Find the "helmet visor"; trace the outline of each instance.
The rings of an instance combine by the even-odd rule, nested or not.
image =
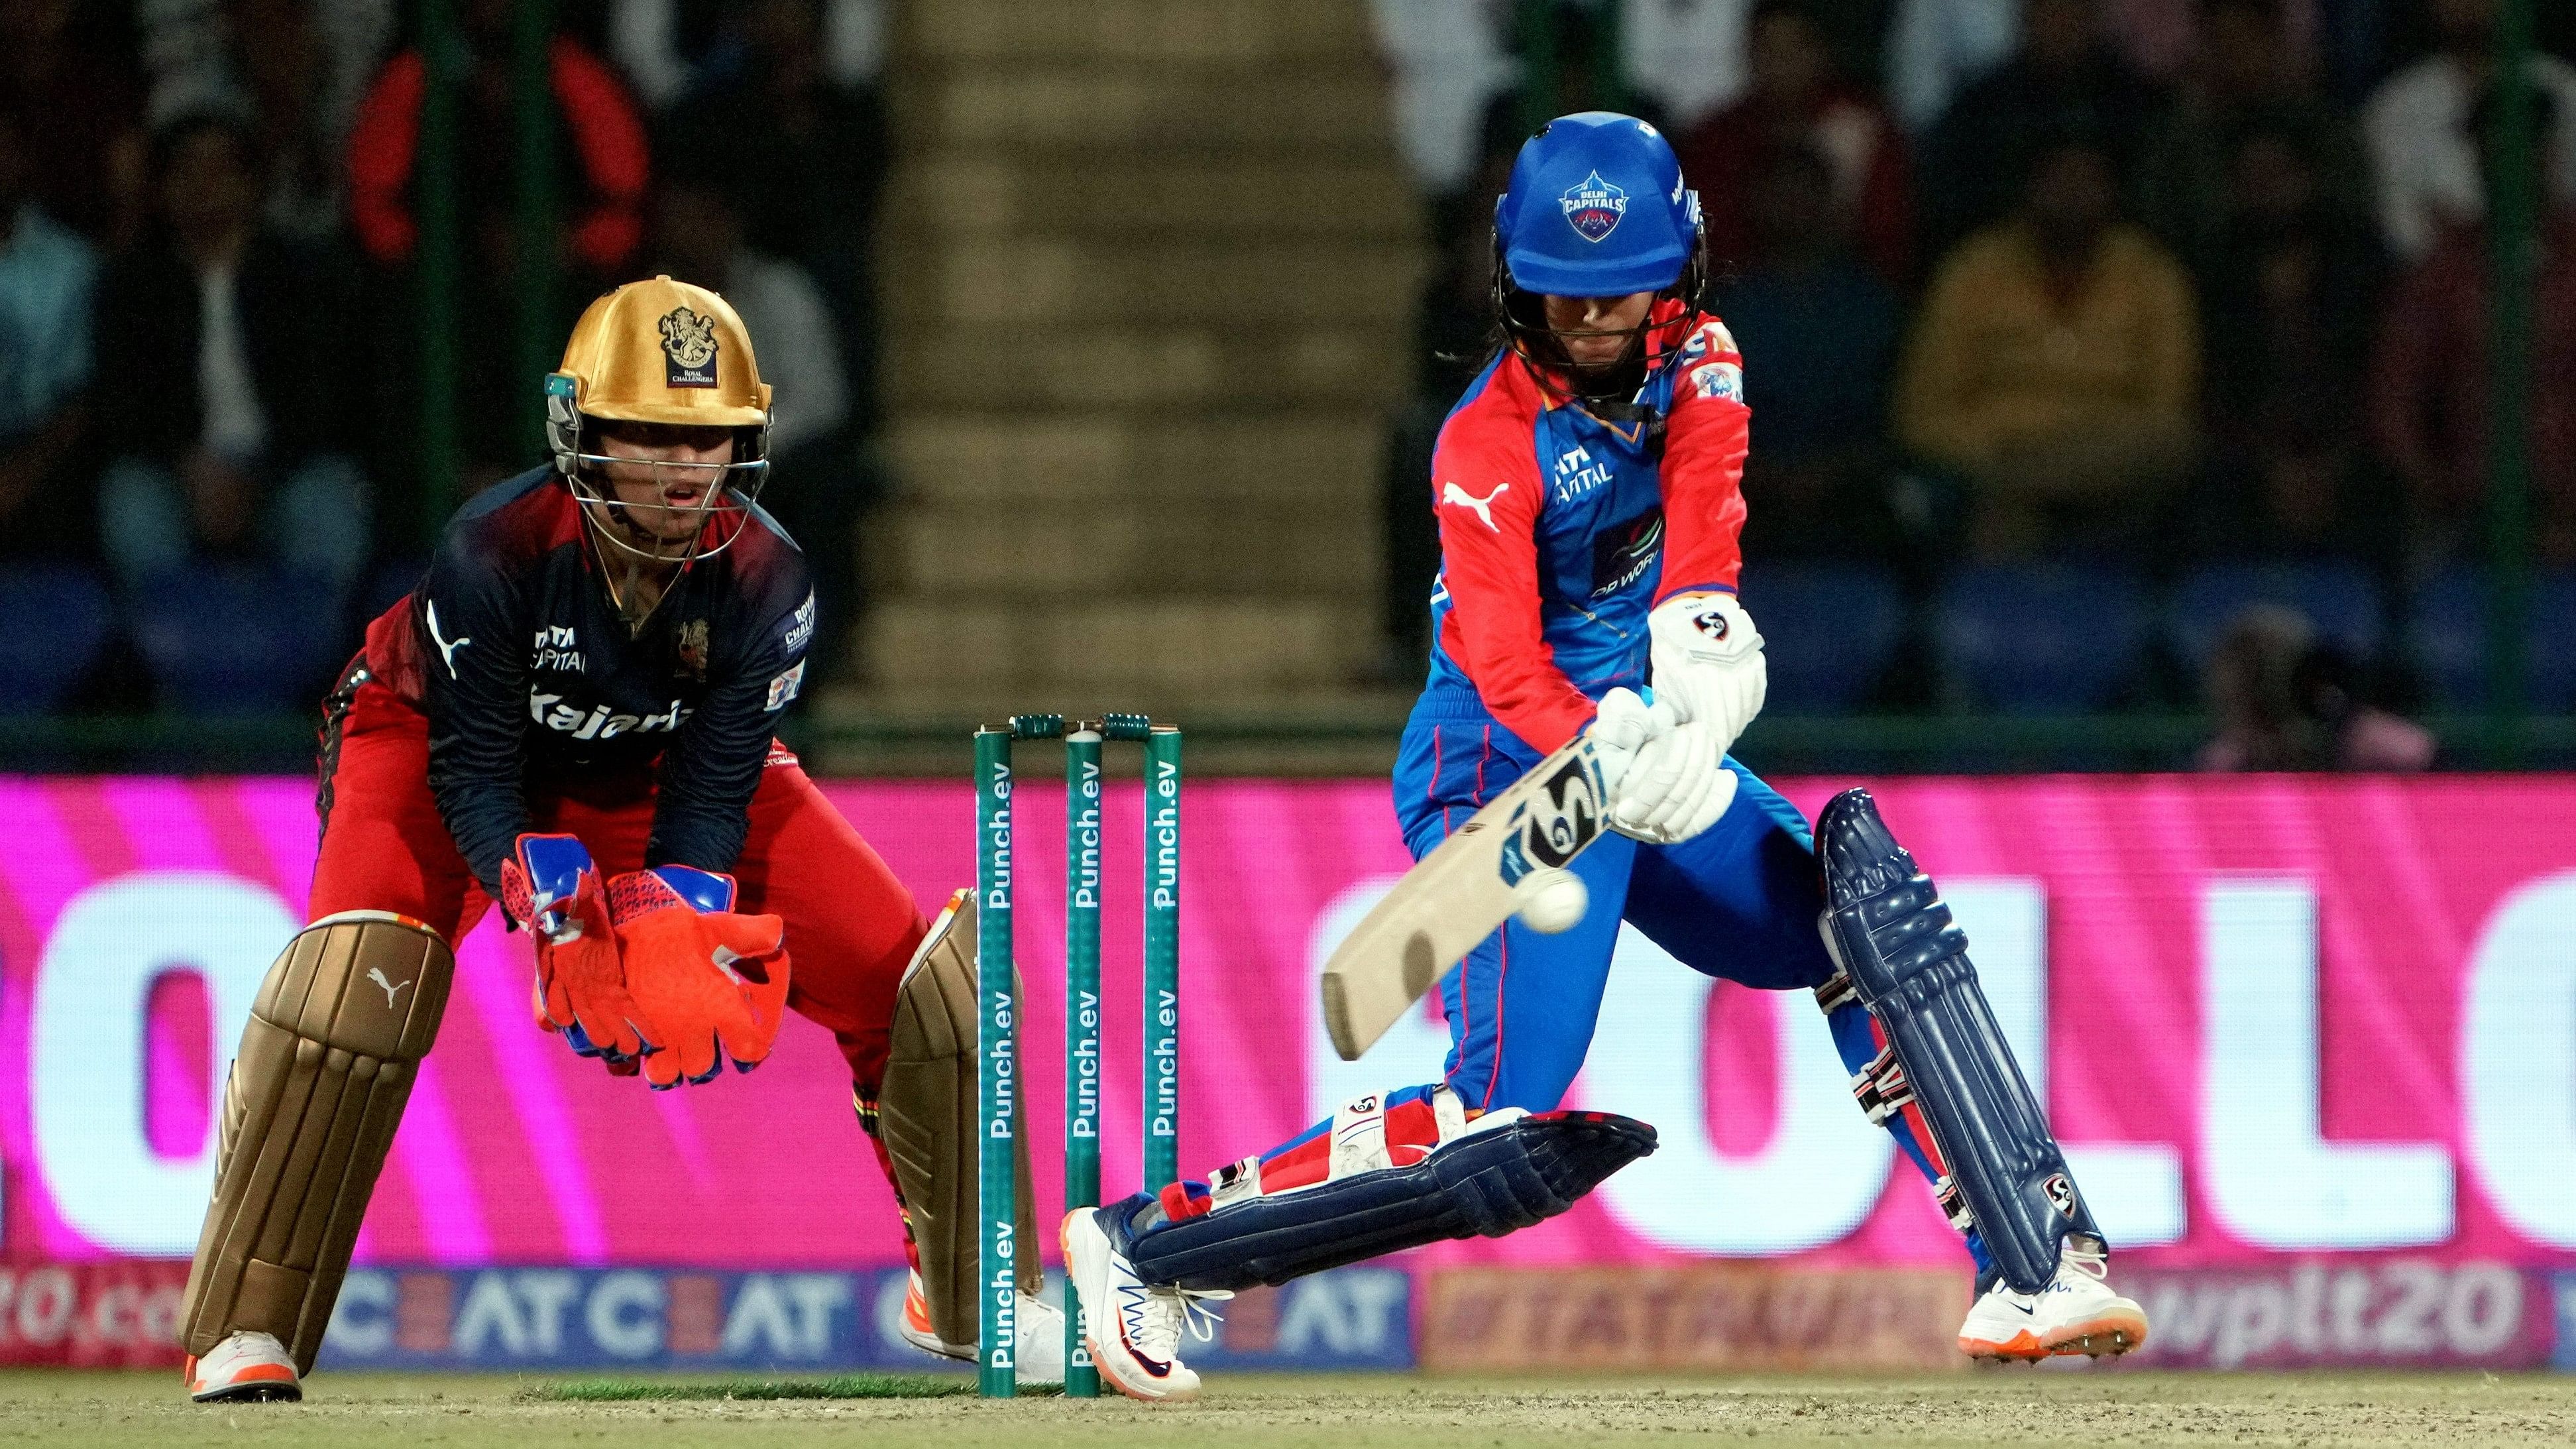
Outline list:
[[[730,546],[745,527],[769,472],[766,459],[736,461],[644,459],[591,452],[573,454],[576,469],[570,481],[601,541],[623,552],[656,560],[708,557]]]

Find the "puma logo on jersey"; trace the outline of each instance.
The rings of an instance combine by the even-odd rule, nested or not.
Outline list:
[[[371,967],[366,978],[383,990],[387,998],[389,1011],[395,1006],[395,999],[399,990],[411,986],[413,982],[408,980],[398,983],[392,982],[381,969]]]
[[[454,652],[472,642],[471,636],[461,636],[451,642],[441,637],[434,601],[425,603],[425,619],[427,627],[453,680],[459,677],[453,661]]]
[[[1498,485],[1491,493],[1480,499],[1468,493],[1455,482],[1446,482],[1441,503],[1461,505],[1470,509],[1492,530],[1500,532],[1490,513],[1491,505],[1511,486],[1507,483]]]

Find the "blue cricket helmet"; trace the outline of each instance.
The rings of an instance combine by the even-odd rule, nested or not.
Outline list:
[[[1525,291],[1567,296],[1606,297],[1665,290],[1679,284],[1699,252],[1698,195],[1685,186],[1676,154],[1660,131],[1636,118],[1603,110],[1558,117],[1522,146],[1496,213],[1496,238],[1511,284]]]

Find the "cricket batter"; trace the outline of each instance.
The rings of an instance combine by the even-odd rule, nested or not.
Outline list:
[[[198,1400],[295,1399],[314,1364],[372,1190],[449,995],[455,945],[494,902],[535,941],[535,1021],[614,1073],[668,1089],[759,1064],[790,1007],[831,1030],[850,1069],[860,1113],[905,1210],[913,1269],[906,1336],[930,1351],[971,1358],[976,1329],[971,1215],[972,971],[947,929],[972,898],[954,902],[931,934],[909,893],[774,739],[775,722],[803,684],[816,610],[801,552],[755,502],[765,473],[772,400],[739,317],[716,293],[661,277],[624,286],[589,306],[545,388],[551,462],[483,493],[455,515],[421,585],[377,619],[326,705],[319,765],[320,840],[307,928],[283,950],[257,997],[225,1090],[216,1185],[182,1310],[189,1392]],[[1031,1298],[1018,1311],[1031,1376],[1060,1375],[1061,1318]]]
[[[1440,1239],[1506,1233],[1551,1215],[1654,1144],[1651,1127],[1607,1114],[1556,1111],[1586,1054],[1623,918],[1695,970],[1757,988],[1813,990],[1865,1109],[1929,1178],[1978,1268],[1978,1294],[1958,1336],[1963,1351],[1986,1359],[2117,1353],[2144,1341],[2145,1316],[2104,1282],[2107,1249],[1988,1013],[1946,908],[1858,790],[1835,800],[1816,827],[1725,753],[1764,702],[1762,637],[1736,592],[1748,423],[1739,353],[1724,324],[1699,306],[1706,272],[1698,206],[1664,137],[1638,119],[1594,111],[1560,118],[1524,145],[1496,211],[1494,297],[1503,343],[1445,421],[1430,476],[1443,548],[1429,680],[1404,732],[1393,791],[1399,820],[1417,860],[1547,754],[1585,731],[1602,739],[1611,831],[1573,861],[1591,907],[1558,935],[1510,922],[1441,982],[1452,1044],[1442,1081],[1362,1098],[1293,1140],[1195,1181],[1068,1216],[1061,1233],[1098,1368],[1123,1392],[1148,1400],[1188,1399],[1199,1383],[1177,1352],[1184,1327],[1205,1334],[1196,1300]]]

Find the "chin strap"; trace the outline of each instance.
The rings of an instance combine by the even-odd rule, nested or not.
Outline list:
[[[633,606],[637,588],[651,568],[670,567],[673,580],[685,573],[704,552],[705,525],[691,535],[685,553],[667,556],[641,548],[616,534],[624,525],[625,503],[586,489],[576,480],[566,479],[583,513],[584,529],[604,587],[615,610],[636,638],[670,592],[668,583],[650,605],[638,610]]]

